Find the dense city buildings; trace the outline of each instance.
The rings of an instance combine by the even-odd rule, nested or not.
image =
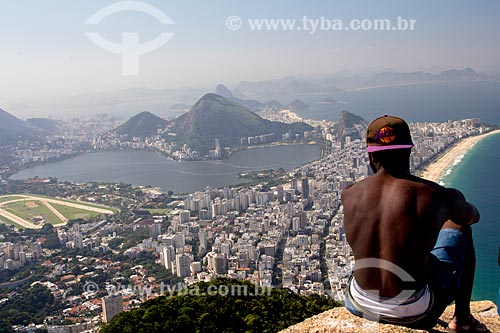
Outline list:
[[[345,130],[339,138],[332,123],[323,123],[314,129],[324,142],[323,153],[320,159],[283,174],[273,186],[258,184],[236,187],[210,188],[185,195],[166,194],[149,187],[134,187],[123,184],[37,184],[63,197],[96,202],[120,208],[120,215],[97,217],[89,221],[81,221],[26,239],[8,240],[0,233],[0,268],[13,274],[25,267],[36,267],[36,283],[42,284],[63,306],[45,321],[44,326],[51,332],[77,332],[81,327],[91,331],[121,311],[133,308],[145,300],[195,282],[210,280],[221,276],[247,280],[261,287],[283,286],[303,295],[314,294],[326,295],[341,301],[354,260],[345,235],[340,197],[344,188],[370,175],[364,135],[367,125],[357,124]],[[414,144],[410,167],[415,171],[461,138],[482,133],[488,130],[477,118],[443,123],[410,123]],[[57,245],[48,249],[46,240],[49,234],[57,236]],[[224,149],[215,143],[214,158],[222,155]],[[8,303],[15,295],[11,294],[1,302]],[[36,186],[25,181],[20,186]]]

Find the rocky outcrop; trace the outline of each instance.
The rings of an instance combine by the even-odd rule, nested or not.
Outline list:
[[[370,333],[374,332],[385,333],[422,333],[428,331],[409,329],[404,327],[392,325],[380,324],[359,318],[349,313],[344,307],[340,308],[335,308],[307,319],[280,332],[283,333],[297,333],[301,332],[318,333],[323,332],[362,333]],[[471,312],[478,320],[485,324],[492,333],[496,332],[500,332],[500,317],[497,312],[497,308],[493,302],[489,301],[481,301],[471,303]],[[454,305],[450,305],[446,310],[441,317],[438,323],[431,332],[446,332],[446,328],[453,315]]]

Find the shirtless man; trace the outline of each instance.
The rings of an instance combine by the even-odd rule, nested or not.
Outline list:
[[[352,248],[356,261],[365,264],[354,268],[346,294],[346,306],[353,314],[370,319],[414,328],[429,329],[435,325],[446,306],[455,301],[454,319],[448,325],[448,332],[488,332],[485,326],[472,317],[469,306],[474,279],[475,256],[470,225],[479,221],[479,213],[475,207],[466,201],[464,195],[458,190],[443,187],[435,183],[410,175],[409,164],[412,142],[409,128],[403,118],[384,116],[374,120],[369,126],[367,132],[367,142],[370,164],[374,174],[342,191],[342,201],[344,209],[344,223],[347,240]]]

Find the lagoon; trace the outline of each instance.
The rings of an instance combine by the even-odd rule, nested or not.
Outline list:
[[[250,171],[282,168],[286,170],[290,170],[321,157],[319,145],[298,144],[300,145],[287,145],[257,148],[235,152],[229,159],[213,161],[172,161],[154,152],[134,151],[106,152],[90,153],[69,159],[25,169],[12,176],[11,179],[25,179],[35,177],[55,177],[60,181],[83,182],[122,182],[137,185],[148,185],[160,188],[164,191],[172,191],[176,193],[189,193],[202,190],[207,186],[215,188],[247,182],[249,180],[239,178],[238,174]]]

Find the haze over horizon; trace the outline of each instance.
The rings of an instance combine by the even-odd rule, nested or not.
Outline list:
[[[496,17],[500,9],[500,2],[484,1],[478,4],[468,1],[454,1],[403,3],[357,1],[345,2],[318,1],[313,5],[301,2],[277,1],[272,2],[258,1],[248,4],[221,1],[216,3],[201,1],[144,1],[167,15],[175,23],[163,25],[155,18],[145,13],[131,11],[116,13],[105,18],[97,25],[84,24],[90,17],[103,8],[118,1],[83,1],[62,3],[54,0],[49,0],[42,3],[33,1],[13,2],[3,0],[0,15],[0,41],[3,51],[0,55],[0,106],[16,114],[16,107],[62,99],[74,96],[133,88],[166,89],[185,87],[212,89],[218,83],[233,85],[241,81],[258,81],[294,75],[322,78],[344,70],[359,72],[392,69],[405,72],[418,71],[437,72],[453,68],[461,69],[469,67],[483,73],[499,73],[500,69],[497,59],[500,54],[500,42],[494,37],[500,29],[500,23]],[[248,21],[254,19],[293,19],[299,22],[305,17],[317,20],[322,18],[347,22],[354,19],[390,19],[393,23],[399,17],[417,22],[413,31],[316,31],[252,30]],[[140,44],[152,40],[165,31],[174,33],[173,38],[152,52],[139,56],[139,76],[124,76],[121,72],[121,56],[107,51],[94,44],[85,36],[85,32],[95,32],[111,42],[119,43],[123,32],[138,32]],[[232,30],[227,27],[228,17],[238,16],[243,24],[240,29]]]

